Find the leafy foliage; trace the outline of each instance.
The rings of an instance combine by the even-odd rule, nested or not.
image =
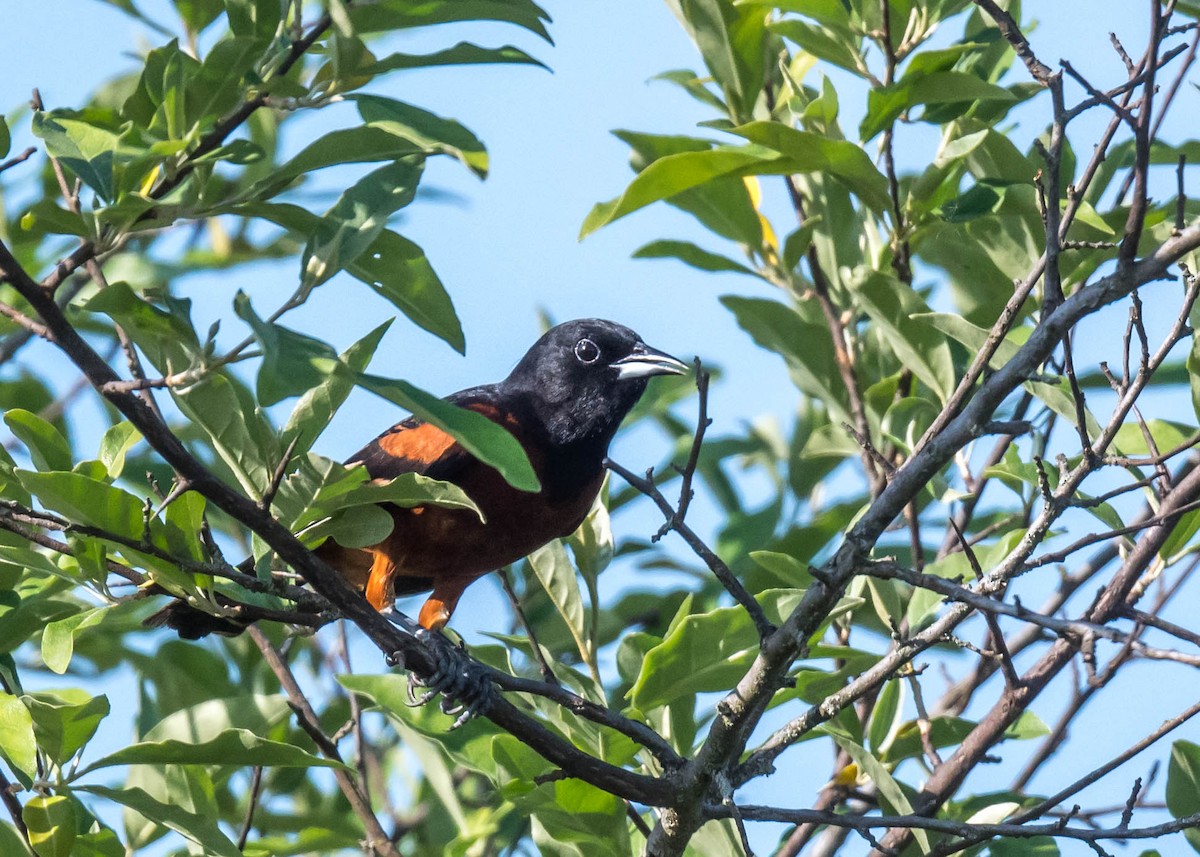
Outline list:
[[[333,534],[346,546],[377,544],[393,526],[382,504],[479,509],[461,488],[410,474],[383,484],[313,452],[314,443],[356,386],[443,428],[522,491],[540,488],[528,458],[507,430],[403,381],[369,371],[387,322],[340,353],[292,314],[319,290],[381,295],[399,313],[461,353],[466,343],[454,302],[477,297],[445,285],[422,249],[395,226],[416,215],[431,158],[485,179],[491,166],[485,145],[461,122],[372,90],[387,74],[452,65],[543,64],[521,48],[458,42],[421,53],[381,53],[394,33],[474,21],[549,38],[547,13],[530,0],[174,1],[171,22],[152,20],[130,0],[107,1],[162,36],[128,76],[102,84],[88,103],[0,120],[0,158],[18,121],[39,139],[41,174],[7,165],[0,235],[0,383],[11,442],[0,450],[0,744],[8,821],[0,821],[0,852],[102,856],[171,850],[233,855],[370,853],[741,854],[745,824],[788,821],[785,854],[867,823],[892,853],[1059,854],[1059,839],[1125,840],[1147,794],[1116,789],[1121,825],[1037,824],[1087,783],[1059,783],[1047,765],[1075,716],[1134,658],[1194,666],[1194,632],[1160,616],[1198,566],[1200,471],[1188,453],[1200,439],[1197,370],[1196,206],[1157,170],[1200,154],[1200,142],[1149,138],[1183,86],[1153,94],[1169,73],[1180,83],[1195,57],[1195,3],[1159,7],[1145,58],[1109,93],[1041,65],[1021,36],[1021,4],[958,0],[669,0],[704,66],[661,75],[710,113],[687,134],[615,133],[630,149],[633,179],[584,217],[581,237],[661,203],[676,210],[686,237],[643,236],[637,258],[678,261],[741,287],[719,299],[752,344],[786,364],[788,424],[760,420],[729,436],[704,437],[708,382],[700,381],[701,424],[680,415],[690,382],[657,383],[633,415],[666,436],[674,464],[658,485],[620,467],[577,533],[539,549],[511,573],[515,615],[469,653],[507,693],[460,729],[435,705],[412,707],[405,678],[374,664],[355,672],[340,640],[288,632],[346,617],[270,525],[313,549]],[[94,381],[106,345],[127,378],[102,383],[104,426],[92,435],[64,412],[59,384],[33,359],[51,295],[66,312],[53,338]],[[178,283],[186,272],[234,270],[264,259],[296,259],[292,295],[272,306],[267,290],[238,292],[219,323],[204,331]],[[208,645],[146,639],[147,595],[261,621],[253,634]],[[1181,739],[1170,750],[1165,827],[1198,848],[1200,749]],[[765,776],[802,741],[828,753],[775,807],[732,805],[738,789]],[[608,514],[648,493],[695,557],[615,534]],[[355,116],[288,151],[279,141],[299,116],[345,117]],[[1024,761],[1007,789],[967,775],[999,754]],[[720,516],[708,541],[685,518],[696,485]],[[1111,112],[1112,132],[1095,142],[1071,123],[1087,111]],[[224,490],[198,485],[165,463],[196,458]],[[599,580],[614,564],[645,576],[617,597]],[[137,720],[121,723],[111,683],[131,682]],[[1051,685],[1070,695],[1064,717],[1047,726],[1045,696]],[[1156,740],[1197,712],[1166,723],[1155,707],[1141,726]],[[262,516],[230,513],[229,494]],[[1179,264],[1183,289],[1162,284]],[[338,186],[316,207],[310,190]],[[954,679],[940,690],[929,663]]]

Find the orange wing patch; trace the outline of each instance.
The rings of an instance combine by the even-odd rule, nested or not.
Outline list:
[[[517,427],[518,423],[514,415],[510,412],[503,411],[499,408],[489,403],[479,402],[474,402],[465,405],[462,407],[476,412],[488,418],[488,419],[509,429],[510,431]]]
[[[456,443],[450,435],[433,425],[425,423],[412,428],[408,428],[381,436],[377,442],[380,448],[387,454],[395,458],[404,459],[418,465],[417,473],[436,461]]]
[[[393,579],[396,569],[386,550],[375,549],[371,551],[373,555],[373,561],[366,586],[365,595],[368,601],[377,611],[381,611],[393,604],[395,600],[393,585]]]

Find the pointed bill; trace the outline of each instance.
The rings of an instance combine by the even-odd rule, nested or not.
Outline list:
[[[685,374],[690,370],[686,364],[670,355],[639,342],[630,354],[615,361],[611,365],[618,371],[618,380],[627,380],[669,374]]]

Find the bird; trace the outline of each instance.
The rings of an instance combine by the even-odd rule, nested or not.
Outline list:
[[[603,482],[608,448],[622,422],[641,397],[653,376],[687,373],[687,364],[648,345],[632,329],[611,321],[589,317],[558,324],[540,337],[502,381],[461,390],[445,400],[480,414],[508,430],[521,444],[539,481],[540,491],[518,490],[439,427],[414,417],[399,421],[346,460],[347,466],[364,466],[369,479],[385,481],[410,472],[458,485],[474,501],[483,517],[470,510],[429,505],[407,508],[386,504],[395,526],[385,540],[369,547],[345,547],[329,538],[315,550],[379,611],[389,616],[398,597],[429,591],[416,623],[428,632],[439,632],[449,621],[465,589],[476,580],[525,557],[543,545],[574,532],[590,512]],[[245,629],[236,619],[210,615],[178,600],[146,621],[151,625],[172,627],[184,638],[196,639],[213,632],[231,635]]]

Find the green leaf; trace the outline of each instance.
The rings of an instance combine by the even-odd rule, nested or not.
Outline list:
[[[632,254],[632,258],[675,258],[697,269],[712,272],[732,272],[756,275],[752,269],[718,254],[706,250],[690,242],[673,240],[657,240],[642,246]]]
[[[870,158],[860,147],[847,141],[834,139],[815,133],[792,128],[777,122],[757,121],[729,129],[729,132],[787,156],[793,166],[792,172],[817,172],[835,177],[867,204],[876,214],[890,210],[891,204],[886,177],[875,167]]]
[[[201,539],[201,534],[205,519],[206,499],[199,492],[189,490],[176,497],[167,507],[164,520],[165,540],[169,551],[174,557],[195,562],[204,562],[208,556]]]
[[[705,62],[715,80],[722,88],[730,115],[741,121],[749,119],[764,83],[766,60],[766,11],[761,8],[735,6],[722,0],[681,0],[678,7]]]
[[[725,690],[743,674],[753,660],[758,649],[759,639],[750,617],[740,605],[715,609],[706,613],[689,615],[678,622],[662,641],[645,655],[638,678],[630,693],[631,702],[638,710],[647,711],[690,694]],[[759,593],[756,597],[771,621],[780,623],[803,598],[804,589],[776,589]],[[832,618],[861,603],[861,599],[844,599],[827,617]]]
[[[895,278],[880,272],[872,272],[860,283],[850,282],[857,303],[875,323],[875,328],[892,348],[900,365],[909,369],[945,403],[954,390],[957,382],[952,355],[945,335],[921,316],[930,310],[918,294]]]
[[[540,482],[521,445],[510,432],[481,414],[457,406],[436,397],[404,381],[388,379],[363,373],[359,375],[359,384],[374,393],[408,410],[413,414],[447,432],[475,457],[497,470],[513,487],[530,492],[540,490]]]
[[[1190,350],[1186,359],[1186,368],[1188,372],[1193,408],[1196,415],[1200,420],[1200,336],[1194,333]]]
[[[108,700],[105,695],[93,696],[82,689],[67,688],[54,691],[31,693],[24,698],[33,720],[33,725],[38,745],[55,764],[64,765],[93,738],[101,721],[111,712]]]
[[[75,810],[70,798],[62,794],[52,795],[37,795],[29,799],[23,807],[22,818],[28,830],[30,843],[39,857],[71,857],[76,836],[76,825]]]
[[[228,730],[248,730],[256,734],[267,734],[275,726],[287,720],[290,714],[286,699],[283,695],[245,694],[211,699],[174,711],[144,733],[143,740],[156,742],[169,740],[197,744],[209,742]]]
[[[381,0],[371,4],[355,4],[349,8],[349,15],[358,33],[369,33],[435,25],[458,21],[494,21],[510,23],[524,28],[551,42],[543,21],[549,21],[547,13],[530,0],[425,0],[417,5],[408,0]]]
[[[6,158],[11,148],[11,134],[7,123],[4,118],[0,115],[0,158]]]
[[[1172,562],[1176,561],[1181,550],[1185,548],[1200,528],[1200,510],[1193,510],[1180,516],[1160,549],[1159,554],[1165,561]]]
[[[18,439],[25,445],[36,468],[41,471],[69,471],[72,466],[72,458],[70,446],[66,439],[52,424],[33,413],[19,408],[15,408],[4,413],[4,422]]]
[[[542,68],[549,68],[542,63],[516,47],[507,45],[497,48],[488,48],[467,42],[460,42],[451,47],[429,54],[420,55],[397,53],[393,53],[362,69],[363,73],[376,75],[395,70],[429,67],[447,65],[482,64],[504,64],[511,63],[536,65]]]
[[[493,752],[495,732],[479,724],[469,723],[460,729],[448,733],[446,728],[451,721],[434,706],[414,708],[408,704],[407,682],[403,676],[392,673],[375,675],[356,674],[337,676],[337,681],[349,691],[362,695],[390,716],[406,735],[417,734],[435,740],[434,746],[468,769],[477,771],[491,778],[497,778],[497,761]],[[474,646],[473,651],[480,655],[480,646]]]
[[[485,147],[477,137],[457,121],[444,118],[418,107],[382,96],[355,94],[346,97],[356,102],[361,118],[369,127],[377,128],[412,142],[425,151],[445,153],[459,160],[480,178],[486,177],[488,169],[488,157]]]
[[[106,828],[77,835],[73,846],[72,857],[126,857],[126,849],[113,830]]]
[[[872,710],[867,732],[869,746],[876,754],[884,751],[891,742],[902,724],[904,712],[904,681],[899,677],[887,682],[882,689]]]
[[[1166,784],[1166,802],[1168,810],[1173,818],[1184,818],[1200,812],[1200,745],[1184,740],[1176,740],[1172,745]]]
[[[841,382],[832,347],[823,345],[830,337],[829,329],[823,325],[806,320],[791,308],[776,301],[723,295],[719,301],[734,314],[739,326],[748,332],[758,345],[783,357],[787,363],[794,383],[804,392],[820,401],[830,410],[831,420],[837,423],[849,421],[849,407],[845,389]],[[812,343],[821,343],[821,347],[812,347]]]
[[[130,493],[75,472],[36,473],[19,469],[16,474],[22,485],[39,499],[46,507],[63,515],[73,521],[83,523],[126,538],[140,539],[143,533],[143,502]]]
[[[90,222],[81,215],[62,208],[49,199],[41,199],[33,204],[22,216],[20,222],[21,228],[29,234],[36,231],[52,234],[74,235],[81,237],[89,237]]]
[[[281,22],[284,5],[276,0],[224,0],[226,13],[231,31],[237,36],[254,37],[274,37]]]
[[[122,421],[110,427],[104,434],[101,440],[98,456],[100,461],[104,464],[110,478],[115,479],[123,473],[127,452],[143,438],[140,433],[129,421]]]
[[[197,743],[171,739],[136,743],[103,757],[79,771],[78,776],[97,770],[118,765],[160,765],[164,764],[257,766],[280,768],[334,767],[349,770],[345,764],[316,756],[294,745],[262,738],[247,729],[226,729],[207,741]]]
[[[7,822],[0,822],[0,853],[25,856],[28,852],[25,841],[13,826]],[[124,857],[123,849],[114,857]]]
[[[971,220],[994,211],[1002,200],[1001,192],[986,183],[980,182],[964,193],[943,204],[939,212],[942,218],[948,222],[957,223]]]
[[[48,623],[42,632],[42,659],[47,668],[60,676],[65,673],[72,657],[74,644],[74,630],[87,614],[77,614],[67,618]]]
[[[589,637],[585,628],[585,611],[575,569],[561,540],[556,539],[535,551],[528,558],[529,566],[549,597],[554,607],[563,619],[576,643],[581,659],[586,663],[591,663],[594,655],[590,648]]]
[[[349,548],[365,548],[380,544],[388,538],[394,528],[394,520],[391,514],[385,509],[375,505],[368,505],[342,510],[305,533],[307,539],[316,540],[326,536],[332,537],[339,545]]]
[[[186,388],[172,391],[175,402],[190,422],[206,433],[220,458],[231,470],[244,490],[252,496],[259,497],[271,480],[281,452],[270,426],[240,383],[222,373],[206,374],[202,381]]]
[[[1042,737],[1051,733],[1049,727],[1032,711],[1027,710],[1022,712],[1016,720],[1005,730],[1004,735],[1005,739],[1026,740]]]
[[[103,201],[112,202],[116,200],[115,175],[116,156],[119,144],[119,136],[109,130],[58,112],[36,111],[33,116],[32,132],[46,143],[47,152],[94,190]]]
[[[423,159],[407,157],[373,171],[362,178],[344,192],[335,204],[322,218],[306,245],[302,259],[302,283],[309,288],[323,283],[362,254],[384,230],[389,216],[412,202],[423,168]]]
[[[794,271],[808,252],[812,244],[815,231],[820,224],[822,219],[818,216],[806,218],[804,224],[789,234],[785,241],[781,261],[785,271]]]
[[[272,32],[246,36],[225,37],[212,46],[184,90],[184,113],[187,133],[210,128],[221,118],[235,109],[242,103],[247,85],[256,85],[261,81],[254,70],[269,44]],[[231,141],[245,145],[249,140]]]
[[[337,359],[351,371],[330,374],[322,383],[303,394],[295,406],[282,432],[281,445],[285,449],[296,439],[294,454],[298,456],[306,453],[328,425],[334,414],[347,398],[355,385],[355,374],[366,370],[383,336],[391,325],[390,319],[377,327],[341,354]]]
[[[972,74],[954,71],[940,71],[929,74],[906,75],[893,86],[870,89],[868,97],[868,110],[860,126],[860,138],[865,143],[883,130],[904,112],[919,105],[928,105],[985,101],[1014,102],[1019,99],[1006,88],[987,82]]]
[[[817,25],[795,17],[773,22],[769,25],[772,31],[795,43],[805,52],[817,58],[833,64],[862,78],[869,66],[862,54],[860,38],[854,38],[847,28],[835,28]]]
[[[749,552],[750,558],[769,573],[776,587],[797,588],[806,588],[811,584],[812,578],[807,565],[794,557],[786,554],[770,551],[758,550]]]
[[[790,160],[764,147],[751,146],[739,148],[725,147],[667,155],[654,161],[638,174],[619,198],[595,205],[585,219],[580,232],[580,239],[630,213],[657,201],[668,200],[677,195],[723,177],[769,174],[786,174],[797,171]]]
[[[821,731],[831,735],[836,743],[850,756],[860,771],[868,776],[877,787],[884,810],[890,814],[903,815],[910,815],[913,811],[911,804],[898,783],[892,776],[885,765],[858,743],[829,724],[816,727]],[[925,854],[931,849],[927,831],[913,828],[912,834]]]
[[[667,200],[668,204],[692,215],[710,231],[753,250],[764,247],[763,221],[745,178],[735,175],[724,178],[719,178],[678,194]],[[615,131],[615,135],[632,148],[631,164],[636,171],[641,172],[650,164],[668,155],[709,150],[715,145],[712,141],[693,137],[645,134],[626,131]]]
[[[224,11],[224,5],[222,0],[176,0],[175,5],[181,19],[192,33],[199,33],[215,21]]]
[[[26,705],[17,697],[11,694],[0,692],[0,754],[17,770],[32,778],[37,775],[36,745],[32,718]]]
[[[458,316],[449,295],[420,247],[397,233],[384,229],[364,251],[346,266],[348,272],[388,300],[417,325],[444,340],[460,353],[465,353],[465,339]]]
[[[965,345],[974,352],[981,351],[988,338],[990,332],[972,324],[960,316],[947,313],[921,313],[911,316],[915,320],[926,320],[935,327]],[[1063,378],[1057,383],[1028,381],[1023,386],[1054,411],[1073,423],[1076,419],[1075,402],[1067,380]],[[1027,327],[1017,327],[999,344],[989,365],[993,368],[999,368],[1015,357],[1020,345],[1032,330]],[[1099,425],[1089,410],[1085,412],[1086,427],[1090,436],[1094,438],[1100,435]]]
[[[306,173],[341,164],[383,161],[393,161],[418,152],[420,148],[411,141],[378,128],[356,127],[332,131],[309,144],[290,160],[273,170],[270,175],[257,183],[244,195],[248,198],[258,200],[269,198],[282,190],[295,178]]]
[[[259,400],[265,408],[287,398],[298,396],[323,383],[339,366],[337,354],[329,344],[277,324],[264,322],[254,311],[248,296],[239,289],[234,301],[234,312],[250,326],[264,354],[257,378],[256,388]]]
[[[410,508],[427,504],[472,511],[482,517],[482,513],[461,487],[452,483],[439,481],[416,473],[406,473],[386,481],[365,480],[358,485],[327,500],[319,500],[317,514],[361,506],[395,505],[404,508]],[[296,523],[304,523],[307,516]]]
[[[200,846],[204,853],[216,857],[242,857],[242,853],[222,832],[214,819],[188,811],[178,806],[160,801],[140,788],[114,789],[98,785],[74,786],[75,791],[86,792],[128,807],[148,819],[175,831]]]

